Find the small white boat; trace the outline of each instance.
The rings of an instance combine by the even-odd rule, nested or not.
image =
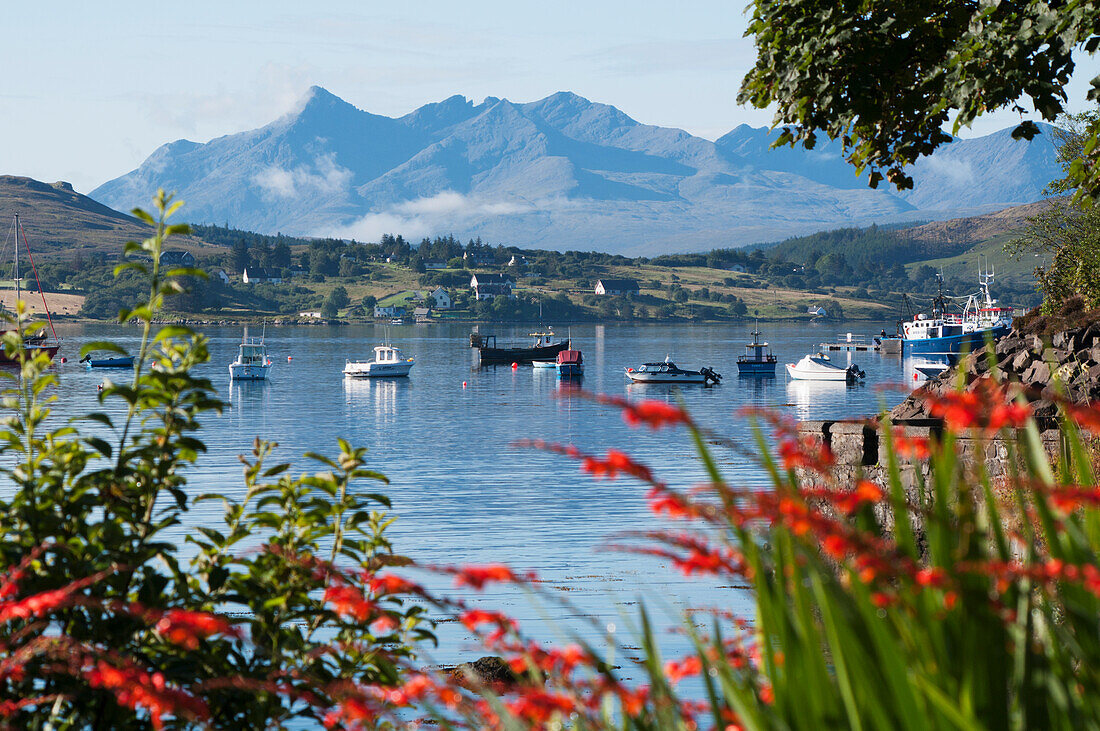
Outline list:
[[[552,361],[537,361],[532,361],[532,367],[536,369],[555,369],[557,366],[556,362]]]
[[[863,378],[866,374],[854,364],[845,368],[832,363],[827,355],[820,353],[806,355],[796,364],[785,364],[790,379],[799,380],[840,381],[854,382],[857,378]]]
[[[405,358],[400,349],[389,345],[381,345],[374,348],[375,358],[370,361],[347,361],[343,372],[346,377],[353,378],[401,377],[407,377],[414,364],[414,358]]]
[[[230,380],[265,380],[272,366],[272,361],[268,357],[263,338],[259,339],[252,338],[246,340],[240,344],[237,359],[229,365]]]
[[[633,383],[676,383],[697,384],[720,383],[721,375],[716,373],[710,368],[702,368],[697,371],[686,370],[678,368],[667,355],[665,361],[658,363],[645,363],[637,368],[627,368],[626,375]]]

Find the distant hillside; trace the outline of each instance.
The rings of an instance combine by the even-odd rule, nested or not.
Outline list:
[[[67,182],[49,184],[25,177],[0,175],[0,228],[6,240],[14,214],[18,214],[34,252],[46,258],[72,254],[77,251],[113,255],[121,253],[124,243],[129,240],[141,240],[149,236],[151,229],[139,220],[108,207],[88,197],[75,192]],[[221,251],[223,247],[214,247],[195,237],[172,238],[171,248],[198,251]]]
[[[640,123],[615,108],[564,91],[527,104],[491,97],[478,104],[457,95],[396,118],[372,114],[314,86],[295,111],[261,128],[222,136],[204,143],[181,140],[162,145],[139,168],[97,187],[91,196],[123,210],[144,201],[160,186],[179,191],[190,203],[186,216],[193,222],[216,222],[261,233],[377,239],[386,232],[412,237],[453,234],[463,239],[478,236],[527,248],[577,249],[646,256],[727,248],[835,227],[936,219],[1034,201],[1060,171],[1049,133],[1028,142],[1012,140],[1008,130],[972,140],[956,140],[913,167],[916,189],[899,193],[884,185],[872,191],[843,159],[838,143],[824,141],[815,149],[769,149],[773,132],[741,126],[714,143],[679,130]]]
[[[786,240],[765,249],[769,256],[808,265],[826,254],[837,254],[854,266],[870,263],[945,266],[951,270],[944,273],[962,275],[963,271],[976,271],[979,255],[984,262],[999,266],[1006,276],[1029,278],[1035,264],[1015,262],[1003,250],[1003,245],[1026,224],[1027,218],[1041,212],[1050,203],[1042,201],[982,215],[934,222],[898,229],[878,227],[838,229]]]

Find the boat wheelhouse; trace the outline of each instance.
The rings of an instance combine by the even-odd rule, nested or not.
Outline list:
[[[759,339],[760,333],[757,328],[752,332],[753,342],[746,345],[748,353],[738,357],[737,363],[739,376],[747,376],[774,377],[776,368],[777,360],[776,356],[770,353],[767,342],[761,343]]]

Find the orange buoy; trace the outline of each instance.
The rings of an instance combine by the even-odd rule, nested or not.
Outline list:
[[[511,366],[512,369],[514,370],[518,369],[518,363],[514,362],[513,362]]]
[[[464,388],[468,387],[467,386],[467,382],[465,381],[463,381],[462,386]]]
[[[60,359],[62,364],[67,362],[67,358],[65,357],[63,357]]]
[[[287,357],[287,361],[290,362],[292,361],[292,356],[288,355]]]

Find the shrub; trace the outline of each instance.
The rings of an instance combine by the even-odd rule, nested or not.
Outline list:
[[[206,450],[198,437],[202,418],[223,408],[208,380],[193,375],[193,368],[208,359],[206,338],[183,327],[153,328],[152,322],[180,288],[158,264],[164,240],[189,228],[166,222],[179,205],[160,191],[155,199],[158,218],[138,209],[134,214],[156,228],[152,237],[125,250],[148,254],[150,262],[126,261],[116,269],[146,281],[145,301],[119,314],[119,322],[140,321],[143,331],[133,371],[122,384],[109,383],[100,393],[101,402],[122,405],[122,418],[94,412],[68,426],[49,417],[56,377],[45,354],[22,347],[28,321],[23,304],[2,340],[6,353],[21,365],[1,395],[7,418],[0,430],[0,452],[10,487],[0,499],[0,561],[9,568],[0,579],[0,716],[12,728],[140,728],[163,725],[238,728],[281,727],[295,718],[320,721],[344,699],[348,684],[394,684],[414,639],[428,638],[418,608],[400,600],[402,585],[389,579],[381,567],[396,560],[385,536],[387,498],[362,489],[362,482],[386,480],[365,467],[365,451],[341,442],[337,460],[310,454],[322,471],[293,479],[288,465],[269,463],[275,444],[257,441],[251,459],[245,461],[243,497],[189,495],[184,475]],[[198,525],[187,548],[170,542],[165,531],[184,522],[192,505],[211,499],[225,505],[223,526]],[[114,343],[100,342],[83,348],[125,352]]]

